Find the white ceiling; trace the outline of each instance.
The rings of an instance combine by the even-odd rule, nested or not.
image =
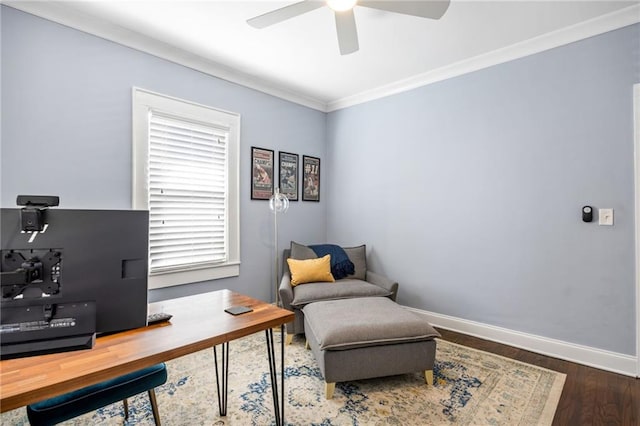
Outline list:
[[[4,1],[10,6],[143,50],[232,81],[324,111],[333,110],[530,54],[640,21],[640,1],[508,1],[452,0],[449,8],[441,20],[432,20],[355,6],[355,14],[361,50],[341,57],[338,49],[333,12],[324,7],[264,29],[254,29],[246,23],[248,19],[296,1],[195,1],[179,0],[151,1]]]

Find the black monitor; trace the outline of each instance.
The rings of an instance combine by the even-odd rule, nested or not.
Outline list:
[[[87,347],[91,347],[96,333],[110,333],[145,326],[147,318],[148,226],[148,211],[135,210],[68,210],[55,208],[45,208],[35,216],[32,208],[0,208],[1,234],[0,284],[2,288],[0,314],[0,354],[3,358]],[[30,220],[42,221],[42,226],[33,227]]]

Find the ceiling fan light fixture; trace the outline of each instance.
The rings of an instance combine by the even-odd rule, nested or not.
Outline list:
[[[345,11],[350,10],[356,5],[357,1],[358,0],[327,0],[326,2],[329,7],[333,10],[337,12],[341,12]]]
[[[255,28],[264,28],[284,21],[326,6],[331,9],[334,13],[339,50],[341,55],[346,55],[358,51],[359,47],[354,11],[354,6],[376,9],[382,11],[433,19],[440,19],[449,7],[450,0],[322,0],[298,0],[297,2],[271,11],[247,20],[248,24]]]

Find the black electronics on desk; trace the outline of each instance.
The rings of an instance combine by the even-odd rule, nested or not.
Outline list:
[[[0,357],[7,358],[92,347],[96,334],[115,332],[145,326],[147,317],[148,227],[148,211],[118,210],[71,210],[47,208],[58,203],[47,205],[30,204],[28,198],[18,198],[25,208],[0,208],[1,236],[0,283],[1,287],[0,326]],[[35,203],[42,203],[42,197],[34,197]]]

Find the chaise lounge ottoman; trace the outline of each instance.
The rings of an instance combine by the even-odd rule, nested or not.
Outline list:
[[[331,400],[336,382],[342,382],[424,371],[426,383],[432,386],[436,344],[435,337],[440,337],[439,333],[423,318],[418,314],[411,312],[385,297],[359,298],[317,302],[307,305],[303,308],[307,346],[311,348],[326,382],[326,398]]]

